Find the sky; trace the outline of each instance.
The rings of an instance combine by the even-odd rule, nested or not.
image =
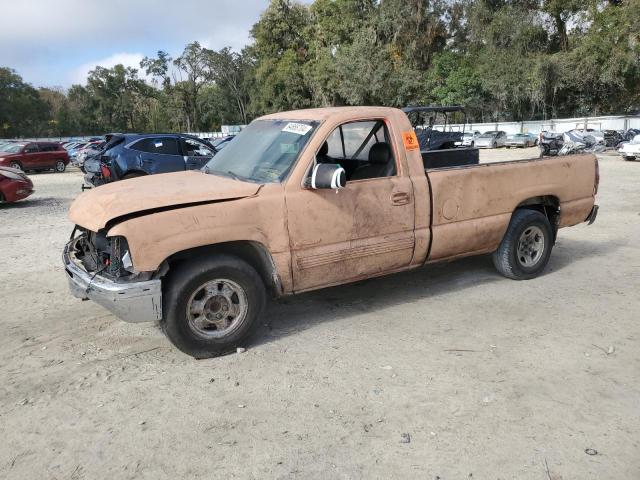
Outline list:
[[[140,60],[145,56],[154,56],[158,50],[163,50],[174,56],[178,55],[187,43],[198,40],[203,46],[217,50],[226,46],[239,50],[250,41],[249,31],[269,2],[265,0],[197,0],[161,1],[143,0],[0,0],[0,66],[13,68],[29,83],[36,87],[68,87],[75,83],[85,83],[87,72],[97,65],[110,67],[120,63],[138,68]]]

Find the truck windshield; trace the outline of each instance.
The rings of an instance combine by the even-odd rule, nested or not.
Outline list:
[[[211,159],[203,169],[205,173],[225,176],[258,183],[272,183],[281,182],[287,175],[297,160],[300,153],[311,137],[317,126],[318,122],[305,121],[271,120],[258,120],[253,122],[246,128],[231,142]]]

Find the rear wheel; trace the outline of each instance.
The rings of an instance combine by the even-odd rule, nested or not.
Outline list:
[[[493,255],[493,262],[497,270],[506,277],[517,280],[531,279],[541,274],[548,262],[553,244],[553,236],[550,222],[544,214],[536,210],[521,209],[514,212],[506,233],[500,245]]]
[[[55,166],[55,172],[59,173],[63,173],[66,169],[66,165],[64,161],[60,160],[57,160]]]
[[[253,267],[238,258],[226,255],[219,255],[213,258],[189,262],[176,267],[166,280],[166,286],[163,296],[163,329],[173,344],[183,352],[196,358],[206,358],[230,352],[247,340],[255,330],[266,302],[266,290],[260,277]]]
[[[15,169],[22,170],[22,167],[20,163],[15,161],[13,161],[10,163],[10,167]]]

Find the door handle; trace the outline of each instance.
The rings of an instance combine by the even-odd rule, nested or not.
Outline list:
[[[406,192],[397,192],[392,194],[391,198],[392,202],[392,205],[397,206],[406,205],[411,202],[410,201],[410,194]]]

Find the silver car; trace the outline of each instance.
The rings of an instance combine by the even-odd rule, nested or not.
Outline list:
[[[506,136],[506,132],[502,131],[488,131],[475,138],[474,143],[475,148],[496,148],[505,146]]]
[[[538,145],[537,144],[537,138],[535,135],[528,133],[517,133],[515,134],[511,134],[506,136],[505,146],[509,148],[514,147],[519,147],[524,148]]]
[[[482,134],[478,131],[467,131],[463,133],[463,139],[455,142],[455,147],[474,147],[476,138]]]

